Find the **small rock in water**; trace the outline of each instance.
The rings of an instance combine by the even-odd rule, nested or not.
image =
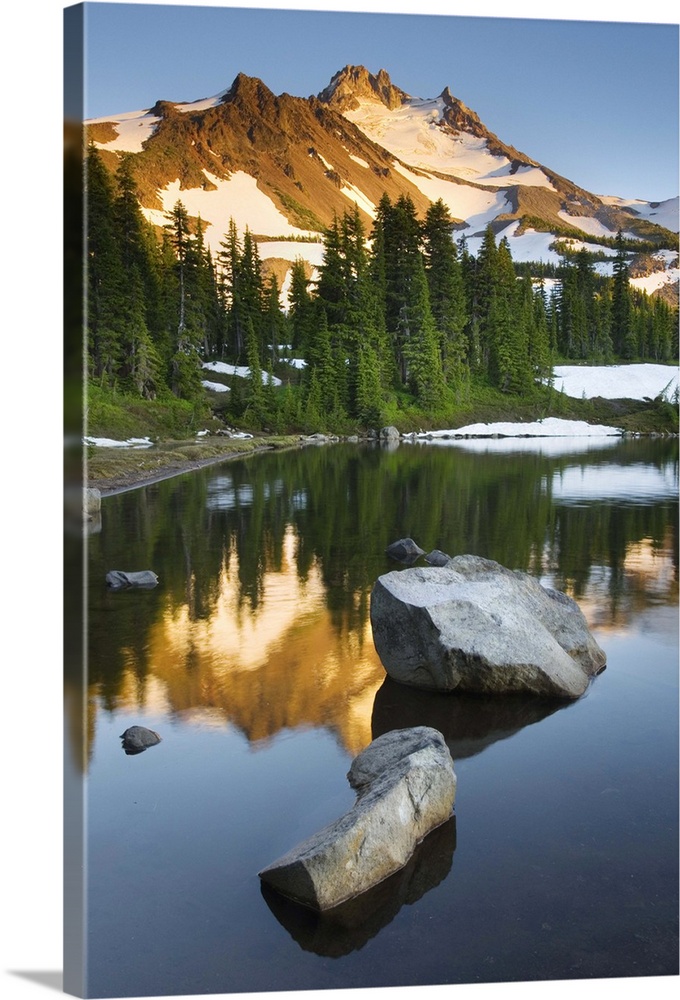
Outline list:
[[[390,544],[384,552],[387,556],[399,562],[407,564],[411,564],[416,561],[419,557],[425,554],[425,550],[421,548],[410,538],[404,538]]]
[[[158,576],[154,572],[149,570],[130,572],[114,570],[106,573],[106,582],[109,588],[113,590],[118,590],[136,587],[150,589],[156,586],[158,582]]]
[[[122,747],[127,755],[133,755],[145,751],[148,747],[153,746],[161,742],[161,738],[158,733],[142,726],[131,726],[119,737],[123,740]]]
[[[430,566],[443,566],[447,565],[451,558],[449,555],[437,549],[435,549],[425,555],[424,559]]]

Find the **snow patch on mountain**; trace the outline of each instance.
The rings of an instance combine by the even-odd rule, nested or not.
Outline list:
[[[206,223],[205,240],[211,251],[217,253],[233,218],[239,231],[243,233],[247,227],[253,234],[304,236],[315,235],[292,226],[267,195],[258,188],[256,179],[243,171],[236,171],[227,179],[222,179],[205,170],[204,175],[217,189],[205,190],[201,188],[181,189],[179,178],[158,193],[163,205],[163,210],[142,208],[144,215],[152,222],[161,226],[167,223],[166,213],[170,212],[178,200],[181,200],[190,216],[199,216]]]
[[[599,237],[610,237],[616,234],[595,218],[586,216],[575,216],[571,215],[564,210],[560,210],[557,215],[570,226],[579,229],[592,236]]]
[[[484,437],[493,434],[509,437],[583,437],[620,436],[621,429],[604,425],[593,425],[586,422],[549,417],[531,423],[513,422],[499,422],[491,424],[476,423],[453,429],[425,432],[415,435],[419,439],[436,440],[450,438],[455,435],[475,437]]]
[[[141,152],[145,141],[151,137],[161,119],[151,114],[148,109],[92,119],[88,120],[87,125],[110,123],[114,125],[118,134],[115,138],[107,142],[95,141],[96,148],[119,152]]]
[[[376,212],[376,207],[361,190],[351,183],[347,182],[341,188],[341,193],[347,197],[352,202],[357,204],[359,208],[364,210],[371,218],[375,218]]]
[[[616,207],[630,208],[639,216],[676,233],[680,230],[680,198],[676,197],[660,202],[651,202],[635,199],[626,199],[613,196],[601,196],[602,203]]]
[[[540,168],[527,165],[513,172],[512,162],[506,156],[491,154],[487,140],[462,132],[455,133],[446,125],[441,124],[446,102],[441,98],[427,100],[413,99],[392,110],[377,102],[364,99],[358,100],[358,107],[344,112],[345,116],[373,140],[406,163],[419,169],[432,170],[474,182],[507,187],[510,176],[513,184],[523,184],[554,189],[550,180]]]
[[[504,237],[508,238],[513,260],[517,262],[539,261],[558,265],[561,261],[561,257],[550,247],[555,241],[554,234],[528,229],[521,234],[517,234],[520,224],[519,220],[513,220],[503,229],[498,232],[496,236],[497,244]],[[468,251],[475,257],[479,254],[483,240],[483,234],[472,236],[465,236]]]
[[[229,89],[225,89],[212,97],[191,102],[184,102],[173,105],[176,110],[183,113],[192,113],[207,110],[220,104],[227,93],[229,93]]]
[[[202,367],[207,370],[226,375],[247,378],[250,376],[250,369],[246,366],[237,366],[223,362],[203,362]],[[263,384],[271,384],[275,386],[281,386],[283,381],[279,378],[263,371],[261,374]]]
[[[632,286],[646,292],[649,296],[657,291],[665,285],[670,285],[680,281],[680,269],[677,267],[669,267],[664,271],[657,271],[644,277],[630,278],[629,282]]]
[[[299,258],[308,261],[312,266],[319,267],[323,264],[324,246],[322,242],[315,243],[291,241],[264,241],[258,243],[258,251],[261,260],[272,258],[279,258],[293,262]]]
[[[426,174],[416,173],[399,163],[395,162],[393,168],[412,183],[429,199],[434,202],[441,199],[447,207],[453,218],[466,221],[468,226],[474,230],[483,229],[501,213],[511,211],[512,207],[503,192],[489,191]]]

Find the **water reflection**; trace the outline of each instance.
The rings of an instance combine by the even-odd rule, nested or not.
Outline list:
[[[421,842],[405,867],[365,893],[324,913],[319,913],[297,904],[262,884],[262,894],[271,912],[303,950],[327,957],[338,958],[360,949],[392,921],[402,907],[416,902],[446,878],[451,870],[456,843],[456,819],[454,815],[446,823],[434,830]]]
[[[102,501],[102,531],[89,538],[89,741],[92,737],[97,703],[109,711],[145,709],[171,716],[185,724],[236,726],[258,748],[282,730],[325,726],[349,754],[356,754],[397,717],[411,718],[414,711],[383,683],[385,674],[374,650],[368,613],[371,589],[378,575],[394,567],[384,552],[395,538],[413,537],[424,551],[470,552],[531,573],[577,598],[592,628],[630,630],[650,606],[674,609],[677,604],[677,440],[607,442],[605,446],[555,455],[544,452],[477,454],[458,448],[336,446],[273,454],[194,473]],[[460,743],[480,746],[535,720],[518,711],[501,721],[479,705],[468,713],[478,729],[455,736],[462,719],[442,717],[435,725]],[[154,591],[111,595],[102,583],[111,565],[152,566],[161,580]]]
[[[476,755],[497,741],[509,738],[523,728],[536,723],[566,707],[566,703],[557,702],[553,699],[546,701],[533,697],[489,697],[450,693],[444,694],[416,689],[401,685],[387,677],[377,692],[374,703],[371,726],[373,739],[391,730],[423,725],[432,727],[443,734],[454,761]]]
[[[569,466],[553,473],[550,484],[544,483],[544,488],[550,492],[554,501],[563,504],[580,504],[587,500],[609,503],[613,502],[634,504],[647,503],[656,504],[663,500],[675,500],[678,490],[677,470],[668,465],[657,467],[640,463],[625,465],[603,463],[596,466]]]

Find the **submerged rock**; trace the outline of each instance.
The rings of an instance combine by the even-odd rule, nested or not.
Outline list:
[[[406,865],[417,845],[429,832],[450,819],[455,797],[456,780],[451,757],[441,733],[427,727],[391,731],[375,740],[355,758],[348,774],[349,783],[357,792],[357,802],[349,812],[258,873],[260,878],[282,894],[312,909],[325,911],[363,893]]]
[[[373,588],[370,613],[375,647],[388,674],[400,683],[437,691],[464,691],[476,693],[529,693],[540,696],[575,699],[584,693],[592,677],[604,668],[606,656],[594,639],[576,602],[565,594],[542,586],[528,574],[510,571],[499,564],[477,556],[465,555],[452,558],[446,566],[414,568],[382,575]]]
[[[156,745],[162,740],[159,734],[145,727],[139,726],[132,726],[125,730],[120,737],[123,741],[122,746],[123,750],[129,755],[137,754],[142,752],[151,746]]]
[[[156,586],[158,582],[158,576],[154,572],[149,570],[130,572],[114,570],[106,573],[106,582],[110,589],[114,590],[131,588],[133,587],[150,589]]]

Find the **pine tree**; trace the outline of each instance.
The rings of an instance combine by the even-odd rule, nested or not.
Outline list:
[[[228,226],[228,232],[220,243],[220,248],[217,254],[217,284],[222,309],[225,316],[223,354],[236,362],[243,356],[245,339],[243,318],[240,311],[237,287],[242,249],[235,221],[231,216]]]
[[[243,249],[238,266],[238,275],[236,283],[236,295],[240,313],[247,327],[251,324],[257,347],[261,364],[264,363],[265,351],[262,334],[264,311],[264,293],[261,263],[257,244],[250,230],[246,227],[243,239]]]
[[[266,282],[263,297],[264,305],[263,328],[263,338],[269,358],[269,364],[273,366],[278,361],[282,344],[286,342],[286,318],[281,308],[279,285],[275,274],[271,273]]]
[[[181,398],[192,400],[202,395],[201,374],[201,359],[198,351],[201,335],[194,324],[196,319],[193,296],[196,286],[199,257],[191,235],[189,217],[183,204],[179,199],[172,210],[167,228],[170,244],[174,253],[174,269],[176,277],[176,322],[175,349],[170,361],[169,383],[174,394]]]
[[[496,300],[499,284],[498,250],[491,226],[487,226],[476,262],[473,279],[474,287],[472,294],[474,299],[474,311],[470,319],[477,322],[478,336],[478,354],[476,368],[478,372],[485,374],[489,372],[493,342],[492,309],[495,323],[499,317]]]
[[[616,254],[613,265],[611,334],[616,354],[622,357],[631,358],[635,356],[635,346],[631,326],[631,304],[629,286],[629,273],[623,235],[620,229],[615,240]]]
[[[409,300],[405,301],[400,315],[402,350],[409,386],[425,410],[433,410],[441,407],[445,396],[445,385],[441,363],[437,333],[429,304],[429,295],[422,256],[418,255],[414,260],[409,290]]]
[[[609,283],[605,282],[595,297],[593,318],[594,326],[594,335],[589,360],[610,363],[613,359],[613,348],[610,331],[611,327],[611,311],[612,301]]]
[[[428,209],[423,226],[424,254],[431,309],[439,335],[439,346],[444,374],[449,383],[455,384],[464,377],[466,366],[467,346],[463,337],[467,316],[464,285],[456,247],[452,237],[454,224],[441,198]]]
[[[247,379],[248,393],[247,413],[255,426],[261,426],[266,416],[266,395],[263,380],[263,374],[260,357],[260,347],[251,317],[247,316],[245,322],[245,334],[246,356],[249,372]]]
[[[125,301],[125,283],[114,209],[114,192],[111,180],[103,165],[95,147],[90,145],[85,165],[87,304],[88,348],[90,374],[104,384],[113,386],[123,353],[121,316]]]
[[[521,317],[527,349],[527,354],[530,370],[530,380],[546,381],[552,372],[552,357],[550,348],[544,289],[542,280],[537,290],[534,289],[532,278],[528,275],[520,280]]]
[[[346,417],[340,401],[338,362],[334,354],[324,305],[318,300],[313,306],[314,322],[314,335],[309,337],[305,356],[306,366],[303,379],[307,412],[307,416],[314,415],[314,420],[320,429],[327,429],[329,420],[334,423]]]
[[[288,297],[289,305],[288,316],[291,333],[291,345],[294,355],[306,357],[309,349],[309,342],[313,335],[313,320],[314,312],[304,260],[299,257],[292,264],[290,286]]]

